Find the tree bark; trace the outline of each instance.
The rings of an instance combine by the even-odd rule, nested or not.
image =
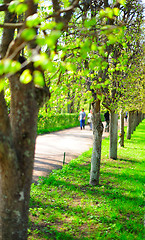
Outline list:
[[[134,128],[134,123],[135,113],[136,112],[132,111],[131,122],[131,134],[133,134]]]
[[[35,96],[35,88],[33,84],[24,85],[19,82],[19,78],[18,74],[10,78],[11,79],[10,83],[11,87],[11,102],[10,123],[11,125],[9,135],[4,147],[5,149],[5,154],[1,154],[0,162],[1,182],[1,194],[0,198],[1,202],[1,210],[0,208],[2,235],[1,233],[0,239],[12,240],[16,239],[27,240],[28,213],[29,202],[30,192],[30,188],[32,180],[32,174],[34,158],[35,140],[36,136],[37,124],[37,118],[38,108]]]
[[[133,114],[133,111],[129,111],[128,114],[128,119],[127,132],[127,139],[131,139],[132,123],[132,120],[133,116],[132,118]]]
[[[30,192],[30,188],[32,180],[32,174],[34,158],[35,141],[37,129],[37,124],[38,106],[36,96],[36,90],[33,81],[26,85],[20,83],[19,78],[19,73],[10,78],[11,99],[10,116],[9,118],[3,92],[0,93],[0,190],[0,240],[27,240],[28,213]],[[14,34],[14,30],[4,29],[3,34],[1,48],[1,56],[4,57],[10,44],[13,39]],[[16,17],[6,11],[5,22],[14,22]],[[30,13],[35,9],[31,8]],[[32,4],[32,1],[28,2]]]
[[[93,148],[91,162],[90,180],[90,184],[93,185],[99,185],[100,168],[101,154],[101,145],[102,141],[103,125],[101,121],[100,108],[100,101],[98,100],[96,100],[96,102],[92,104],[93,118]]]
[[[137,111],[137,127],[139,124],[139,111]]]
[[[120,115],[120,130],[119,141],[119,145],[120,147],[124,147],[124,114],[123,110],[121,110]]]
[[[112,111],[110,112],[111,114],[110,129],[110,148],[109,157],[113,159],[117,159],[117,144],[118,128],[118,117],[117,113],[114,112],[116,111]]]
[[[135,131],[137,126],[137,111],[135,111],[134,114],[134,124],[133,131]]]

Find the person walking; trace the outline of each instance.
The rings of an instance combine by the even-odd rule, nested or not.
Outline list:
[[[85,129],[85,123],[86,113],[84,112],[84,108],[83,107],[80,113],[79,113],[80,127],[82,131],[82,128]]]
[[[92,114],[92,110],[90,110],[90,113],[88,115],[88,123],[90,127],[90,130],[92,130],[92,119],[93,115]]]

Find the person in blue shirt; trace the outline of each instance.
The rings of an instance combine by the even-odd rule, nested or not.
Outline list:
[[[80,127],[82,131],[82,128],[85,129],[85,123],[86,113],[84,112],[84,108],[83,107],[80,113],[79,113]]]

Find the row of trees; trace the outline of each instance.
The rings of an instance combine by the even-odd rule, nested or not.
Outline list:
[[[136,109],[141,110],[142,106],[143,73],[144,69],[143,61],[144,57],[142,24],[143,16],[143,8],[139,0],[124,1],[124,0],[111,1],[107,0],[94,0],[85,1],[73,0],[71,4],[67,1],[52,0],[40,4],[38,0],[20,1],[16,1],[4,0],[0,6],[1,18],[4,23],[0,25],[2,29],[0,73],[1,77],[0,82],[0,191],[0,240],[27,239],[28,214],[30,191],[34,158],[35,144],[37,125],[37,118],[39,109],[53,94],[57,94],[57,100],[65,101],[66,96],[72,99],[81,99],[83,95],[92,106],[93,112],[94,139],[92,157],[90,180],[90,184],[94,185],[99,184],[99,178],[101,155],[101,145],[103,128],[100,115],[101,104],[107,108],[111,114],[110,143],[110,158],[117,159],[117,112],[121,107],[122,111]],[[5,98],[5,88],[9,82],[11,96],[10,107],[10,118]]]
[[[101,147],[103,127],[101,121],[100,114],[101,104],[109,110],[111,115],[110,134],[110,158],[117,159],[117,142],[118,124],[117,114],[121,108],[123,112],[133,110],[141,110],[143,101],[144,63],[143,34],[141,25],[143,18],[143,9],[139,1],[127,1],[125,5],[123,5],[118,2],[114,4],[110,3],[110,1],[91,1],[86,3],[82,3],[77,11],[77,15],[74,14],[70,24],[68,26],[68,31],[66,39],[66,45],[61,47],[68,51],[62,55],[65,59],[65,71],[64,66],[60,65],[61,70],[58,74],[58,78],[61,74],[59,81],[59,89],[57,92],[64,101],[67,92],[73,99],[81,99],[82,97],[87,98],[92,105],[93,113],[94,139],[91,169],[90,184],[94,185],[99,184],[99,177],[101,154]],[[56,85],[53,86],[56,92]]]

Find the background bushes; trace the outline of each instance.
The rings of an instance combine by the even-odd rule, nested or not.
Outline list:
[[[68,113],[54,114],[50,116],[51,115],[47,113],[43,113],[43,115],[39,113],[38,120],[37,130],[38,134],[43,133],[51,132],[60,130],[77,126],[79,125],[79,121],[78,118],[79,114],[77,113],[72,113],[70,114]]]
[[[39,134],[51,132],[65,129],[73,127],[79,126],[79,123],[80,124],[78,119],[79,115],[79,113],[68,113],[54,114],[50,115],[49,113],[42,112],[44,113],[39,113],[38,117],[37,132]],[[102,113],[101,116],[102,121],[104,121],[104,117]],[[86,122],[87,124],[87,119]],[[87,116],[87,113],[86,114]]]

